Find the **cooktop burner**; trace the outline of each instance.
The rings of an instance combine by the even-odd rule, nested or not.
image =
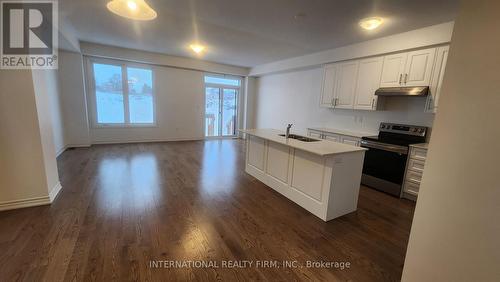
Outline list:
[[[391,138],[375,136],[370,136],[368,137],[362,137],[363,140],[367,140],[376,142],[390,144],[402,146],[408,146],[411,144],[419,143],[423,143],[423,141],[419,141],[403,140],[395,138]]]
[[[411,144],[421,143],[425,142],[427,130],[427,127],[408,125],[401,124],[381,123],[379,129],[379,136],[372,136],[362,137],[363,140],[367,140],[376,142],[396,145],[403,146],[407,146]]]

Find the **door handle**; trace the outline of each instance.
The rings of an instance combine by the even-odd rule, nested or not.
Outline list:
[[[373,109],[374,107],[375,98],[372,98],[371,108]]]
[[[405,74],[404,83],[406,84],[407,83],[407,79],[408,75],[407,73]]]
[[[402,82],[402,75],[403,75],[401,72],[399,79],[399,84],[403,83]]]

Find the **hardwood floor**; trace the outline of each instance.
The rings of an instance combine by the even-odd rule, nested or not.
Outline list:
[[[209,281],[213,280],[228,281],[262,280],[283,281],[311,280],[316,281],[389,281],[400,280],[414,208],[413,202],[395,198],[362,186],[360,194],[358,212],[325,223],[244,172],[244,143],[240,140],[214,140],[205,141],[112,145],[101,145],[65,151],[58,161],[63,189],[53,205],[0,212],[0,281],[129,281],[184,281],[188,280]],[[307,268],[307,260],[349,262],[350,268]],[[219,267],[167,267],[169,261],[214,263]],[[224,261],[244,261],[251,261],[253,266],[238,268],[223,267]],[[262,267],[265,261],[279,261],[278,267]],[[296,267],[284,267],[281,262],[296,260]],[[151,267],[151,261],[166,261],[159,267]]]

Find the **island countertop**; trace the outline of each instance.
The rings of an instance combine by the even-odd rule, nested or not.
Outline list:
[[[301,150],[309,152],[318,155],[323,156],[348,153],[362,151],[367,150],[364,148],[336,142],[324,140],[316,139],[320,141],[310,142],[305,142],[290,138],[288,139],[278,134],[284,134],[284,132],[279,130],[273,129],[248,129],[246,130],[239,130],[240,132],[285,145]]]

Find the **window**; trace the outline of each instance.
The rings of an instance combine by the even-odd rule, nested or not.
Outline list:
[[[219,136],[230,137],[236,135],[237,122],[238,96],[240,89],[241,79],[239,78],[225,76],[207,75],[205,78],[205,136],[208,137],[221,137]]]
[[[98,125],[151,125],[155,123],[153,86],[153,74],[151,69],[139,67],[131,66],[121,63],[110,63],[92,62],[92,69],[94,81],[95,97],[95,120]]]

